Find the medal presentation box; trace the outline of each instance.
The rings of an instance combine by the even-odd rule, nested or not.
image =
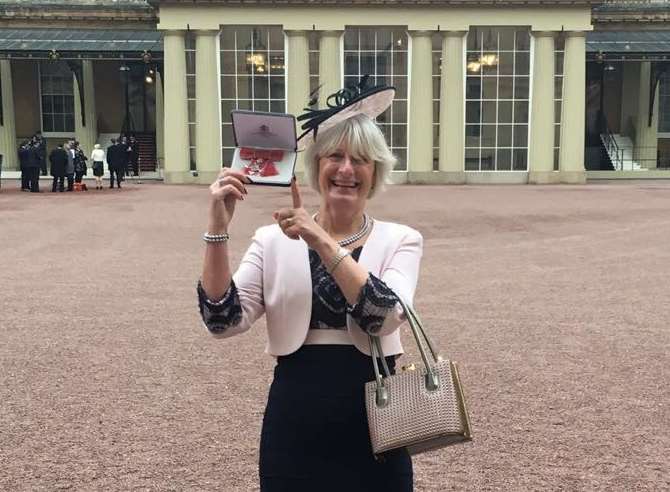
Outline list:
[[[282,186],[289,186],[293,177],[297,156],[297,142],[294,116],[289,114],[245,111],[237,110],[231,112],[236,148],[234,152],[231,168],[244,174],[255,184]]]

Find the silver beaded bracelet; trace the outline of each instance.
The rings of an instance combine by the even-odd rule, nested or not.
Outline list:
[[[340,247],[335,255],[331,259],[326,267],[326,271],[330,274],[332,274],[342,261],[345,257],[350,255],[350,252],[346,248]]]
[[[227,242],[229,239],[229,234],[225,233],[221,234],[211,234],[207,232],[203,234],[203,239],[205,242],[212,243],[218,243]]]

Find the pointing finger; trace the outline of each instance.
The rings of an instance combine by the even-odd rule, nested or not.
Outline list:
[[[293,208],[302,208],[302,200],[297,182],[297,180],[295,177],[292,179],[291,186],[291,191],[293,203]]]

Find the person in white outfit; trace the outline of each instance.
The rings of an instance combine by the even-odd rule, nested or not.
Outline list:
[[[105,158],[105,151],[101,149],[100,144],[95,144],[91,156],[91,160],[93,163],[93,173],[95,177],[96,181],[96,189],[103,189],[102,178],[104,171],[103,163]]]

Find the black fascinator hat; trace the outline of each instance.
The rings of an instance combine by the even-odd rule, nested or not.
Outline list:
[[[365,74],[356,86],[349,86],[329,96],[326,101],[327,107],[322,109],[304,108],[306,112],[297,117],[298,122],[304,122],[300,128],[304,131],[298,138],[301,148],[306,147],[309,143],[317,138],[317,132],[326,130],[347,119],[360,114],[364,114],[373,119],[385,111],[392,103],[395,93],[395,87],[383,85],[373,86],[369,84],[370,76]]]

